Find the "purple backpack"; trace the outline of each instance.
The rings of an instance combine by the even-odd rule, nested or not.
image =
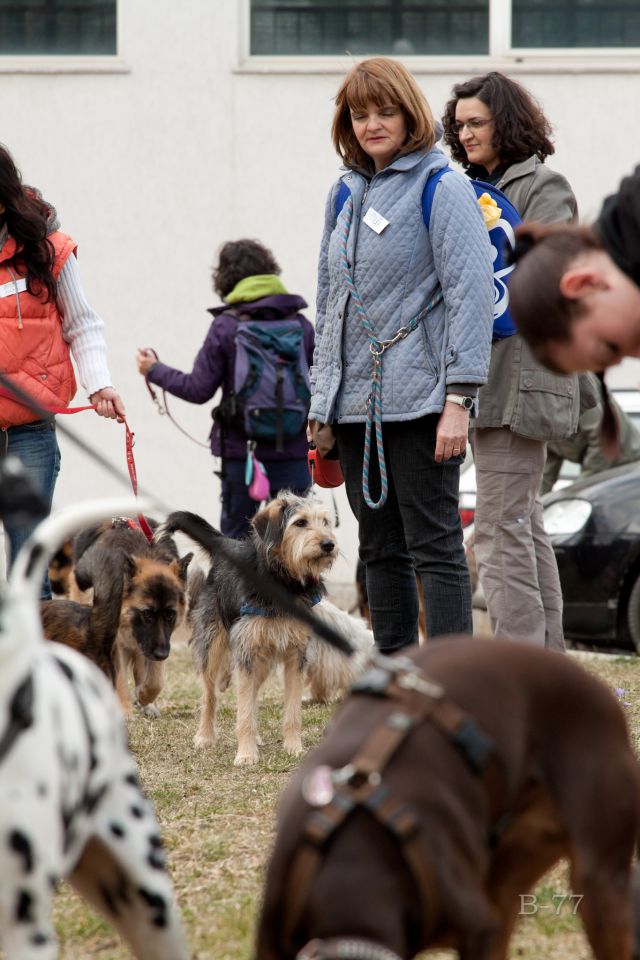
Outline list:
[[[302,323],[295,317],[265,322],[255,319],[240,319],[236,334],[236,354],[232,393],[225,404],[226,410],[221,412],[227,424],[242,433],[249,439],[273,444],[278,452],[284,451],[285,442],[297,438],[306,425],[310,402],[310,383]]]

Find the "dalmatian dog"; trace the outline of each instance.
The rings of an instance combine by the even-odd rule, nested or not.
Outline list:
[[[106,917],[140,960],[184,960],[187,956],[172,888],[165,867],[163,847],[153,808],[142,792],[135,763],[128,750],[126,732],[115,693],[105,676],[92,662],[68,647],[44,641],[40,627],[38,598],[48,559],[61,543],[79,528],[110,515],[134,514],[141,510],[140,501],[122,498],[91,502],[55,514],[40,524],[17,558],[0,602],[0,936],[7,960],[55,960],[59,948],[49,914],[57,882],[65,877],[88,902]]]

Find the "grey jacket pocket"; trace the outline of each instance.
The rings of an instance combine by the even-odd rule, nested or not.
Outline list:
[[[576,376],[560,376],[541,368],[523,368],[520,372],[518,396],[513,415],[511,426],[512,431],[524,437],[539,440],[566,439],[576,432],[579,413],[579,393]]]

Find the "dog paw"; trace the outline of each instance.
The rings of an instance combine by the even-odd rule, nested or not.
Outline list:
[[[298,736],[294,738],[285,738],[283,745],[285,751],[294,756],[300,756],[304,752],[301,740]]]
[[[144,706],[137,704],[140,714],[145,717],[150,718],[158,718],[162,715],[159,709],[155,704],[148,704]]]
[[[206,734],[199,732],[194,735],[193,743],[196,748],[210,748],[214,746],[215,738],[212,734]]]

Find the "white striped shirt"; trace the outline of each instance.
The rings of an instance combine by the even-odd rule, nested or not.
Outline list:
[[[70,255],[64,265],[58,279],[57,298],[62,320],[62,328],[65,341],[69,344],[73,358],[76,364],[80,381],[88,396],[105,387],[113,386],[107,363],[107,351],[104,335],[104,323],[86,299],[82,285],[79,268],[75,255]]]

